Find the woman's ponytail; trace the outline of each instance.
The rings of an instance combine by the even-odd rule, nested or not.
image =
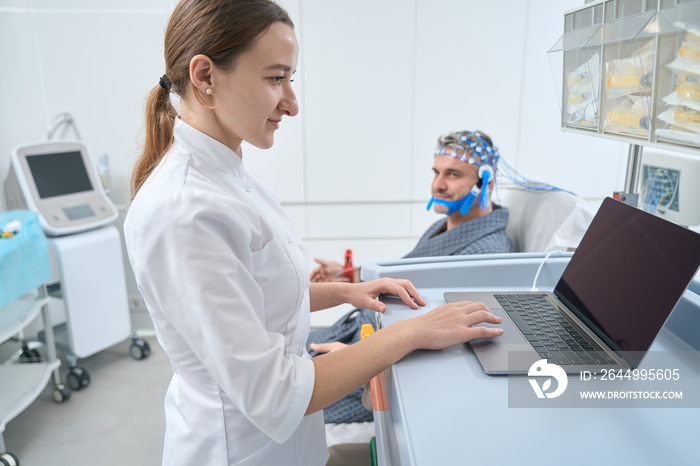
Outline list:
[[[172,144],[174,123],[177,113],[170,101],[170,92],[161,85],[156,85],[148,95],[146,106],[146,127],[145,142],[142,153],[135,166],[131,179],[131,196],[132,200],[150,174],[160,161]]]

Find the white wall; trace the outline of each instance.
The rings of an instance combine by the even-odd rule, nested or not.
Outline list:
[[[570,190],[586,198],[599,199],[623,187],[627,148],[621,143],[560,132],[553,76],[546,53],[563,31],[563,12],[582,4],[583,0],[494,0],[489,2],[466,0],[359,0],[352,2],[324,0],[287,0],[280,2],[288,8],[296,24],[301,47],[300,64],[294,80],[302,112],[295,119],[285,120],[269,152],[246,147],[244,160],[275,188],[307,245],[308,254],[341,260],[346,247],[354,250],[356,262],[398,258],[409,251],[425,228],[439,217],[425,211],[431,175],[432,152],[437,135],[453,130],[478,129],[490,134],[506,160],[523,174]],[[173,0],[130,0],[121,2],[85,0],[2,0],[0,8],[0,176],[4,181],[13,145],[45,138],[49,122],[60,112],[71,111],[94,158],[108,153],[112,167],[112,199],[122,207],[128,202],[128,177],[141,143],[144,98],[163,73],[162,42],[164,27],[174,4]]]

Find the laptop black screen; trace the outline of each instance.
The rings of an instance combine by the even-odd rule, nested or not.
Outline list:
[[[600,331],[599,336],[615,350],[627,353],[627,358],[636,367],[643,355],[649,348],[700,265],[700,234],[609,198],[604,201],[554,291],[585,323],[592,324]]]

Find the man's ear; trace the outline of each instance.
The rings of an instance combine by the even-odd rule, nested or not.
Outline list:
[[[190,74],[190,80],[193,86],[202,94],[206,94],[206,90],[212,88],[212,73],[214,65],[211,59],[205,55],[201,54],[198,54],[191,59],[189,68]]]

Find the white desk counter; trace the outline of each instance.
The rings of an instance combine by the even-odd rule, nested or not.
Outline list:
[[[388,464],[424,466],[473,465],[579,465],[602,464],[638,465],[700,465],[697,445],[700,410],[691,408],[508,408],[508,376],[486,376],[469,345],[458,345],[439,351],[416,351],[384,372],[390,412],[375,419],[376,428],[384,431],[378,450]],[[439,259],[430,263],[420,259],[365,265],[362,269],[362,280],[386,276],[410,279],[429,304],[415,312],[392,297],[384,300],[388,311],[379,318],[383,326],[430,310],[444,303],[443,292],[486,289],[497,290],[529,290],[544,254],[510,254]],[[700,347],[700,285],[694,283],[686,293],[652,347],[655,351],[686,351],[678,360],[679,373],[697,379],[700,375],[700,365],[697,351]],[[552,290],[570,257],[568,253],[565,257],[551,256],[543,268],[536,286],[541,290]]]

